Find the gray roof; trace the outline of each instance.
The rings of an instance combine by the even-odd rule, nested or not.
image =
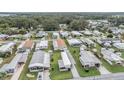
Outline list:
[[[4,64],[0,69],[1,74],[2,73],[5,73],[6,72],[6,68],[8,65],[9,64]]]
[[[42,67],[50,67],[50,57],[49,53],[47,53],[43,51],[39,51],[41,50],[34,52],[34,53],[30,62],[29,66],[30,67],[28,68],[37,66]]]
[[[88,65],[99,63],[100,65],[100,60],[93,54],[89,51],[81,51],[81,55],[80,59],[82,60],[81,63],[83,64],[87,64],[85,65],[90,64]]]
[[[28,53],[26,52],[22,53],[17,53],[16,55],[9,64],[8,63],[7,69],[15,69],[18,63],[20,62],[24,62],[25,63],[27,59],[28,55]]]
[[[18,63],[21,56],[22,56],[20,52],[19,54],[16,55],[9,64],[8,63],[7,69],[15,69]]]

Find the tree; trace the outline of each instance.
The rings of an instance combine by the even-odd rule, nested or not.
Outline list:
[[[113,38],[113,36],[114,35],[110,34],[106,36],[109,38]]]
[[[88,22],[82,19],[77,19],[79,20],[75,19],[69,24],[69,26],[71,29],[72,30],[77,30],[78,31],[83,30],[88,26]]]
[[[51,18],[48,18],[47,20],[46,18],[42,24],[44,30],[47,31],[55,31],[59,30],[59,23],[55,20]]]

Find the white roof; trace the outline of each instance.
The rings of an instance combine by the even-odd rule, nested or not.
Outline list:
[[[124,43],[115,43],[112,45],[119,49],[124,49]]]
[[[30,62],[29,66],[30,67],[28,68],[37,66],[42,67],[50,67],[50,57],[49,53],[47,53],[43,51],[39,51],[41,50],[34,52],[34,53]]]
[[[42,40],[36,44],[36,48],[42,47],[46,46],[44,47],[48,47],[48,40]]]
[[[15,43],[13,42],[9,42],[11,43],[8,43],[4,45],[3,44],[0,48],[0,52],[5,52],[9,51],[11,47],[15,45]]]
[[[66,52],[64,51],[65,52],[61,52],[62,62],[63,60],[64,66],[71,66],[71,63]]]
[[[77,44],[81,44],[81,41],[77,39],[72,39],[74,38],[70,39],[67,39],[68,43],[71,45]]]
[[[77,36],[83,35],[77,31],[72,31],[71,33],[74,35],[79,35]]]
[[[8,64],[4,64],[0,69],[0,72],[3,72],[3,74],[6,70],[6,66],[7,68]]]
[[[102,55],[103,53],[104,58],[109,59],[107,60],[118,62],[118,61],[122,61],[124,59],[122,58],[118,55],[114,53],[110,50],[109,50],[102,48],[101,51]]]
[[[88,51],[84,51],[86,50],[80,52],[81,56],[80,59],[82,60],[81,63],[86,65],[86,64],[91,65],[91,64],[95,65],[96,63],[100,64],[100,60],[93,54],[91,53],[93,52]],[[82,63],[82,62],[83,62],[84,63]]]
[[[23,55],[20,53],[16,55],[9,64],[8,63],[7,69],[15,69],[20,59],[20,57]]]

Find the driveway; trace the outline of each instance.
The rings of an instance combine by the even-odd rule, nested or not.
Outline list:
[[[43,73],[43,80],[50,80],[49,74],[50,76],[49,70],[44,70]]]
[[[73,78],[79,78],[80,76],[75,66],[76,63],[73,57],[69,51],[67,49],[67,52],[69,59],[72,64],[71,73],[72,71]]]
[[[99,71],[101,75],[106,74],[110,74],[112,73],[108,71],[105,67],[101,65],[99,68],[97,68]]]
[[[18,80],[21,73],[23,69],[24,65],[25,64],[21,65],[18,69],[17,67],[17,70],[13,75],[11,79],[12,80]]]

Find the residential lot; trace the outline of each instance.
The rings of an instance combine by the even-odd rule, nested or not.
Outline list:
[[[36,24],[34,28],[29,25],[29,29],[27,26],[24,28],[7,28],[3,30],[11,32],[7,33],[6,34],[3,32],[0,33],[0,79],[3,80],[62,80],[95,79],[101,79],[112,78],[118,79],[118,76],[124,75],[124,28],[123,24],[118,25],[114,23],[107,19],[90,19],[82,20],[81,21],[82,17],[74,17],[75,20],[71,19],[65,20],[71,23],[65,24],[56,23],[62,20],[52,18],[53,22],[47,23],[48,19],[44,17],[46,21],[40,23],[40,25]],[[57,21],[55,24],[54,22]]]
[[[72,78],[72,74],[71,71],[60,72],[59,70],[58,61],[61,57],[60,54],[60,53],[58,50],[56,53],[55,51],[52,57],[51,64],[50,77],[50,78],[55,80],[62,79],[71,79]]]

